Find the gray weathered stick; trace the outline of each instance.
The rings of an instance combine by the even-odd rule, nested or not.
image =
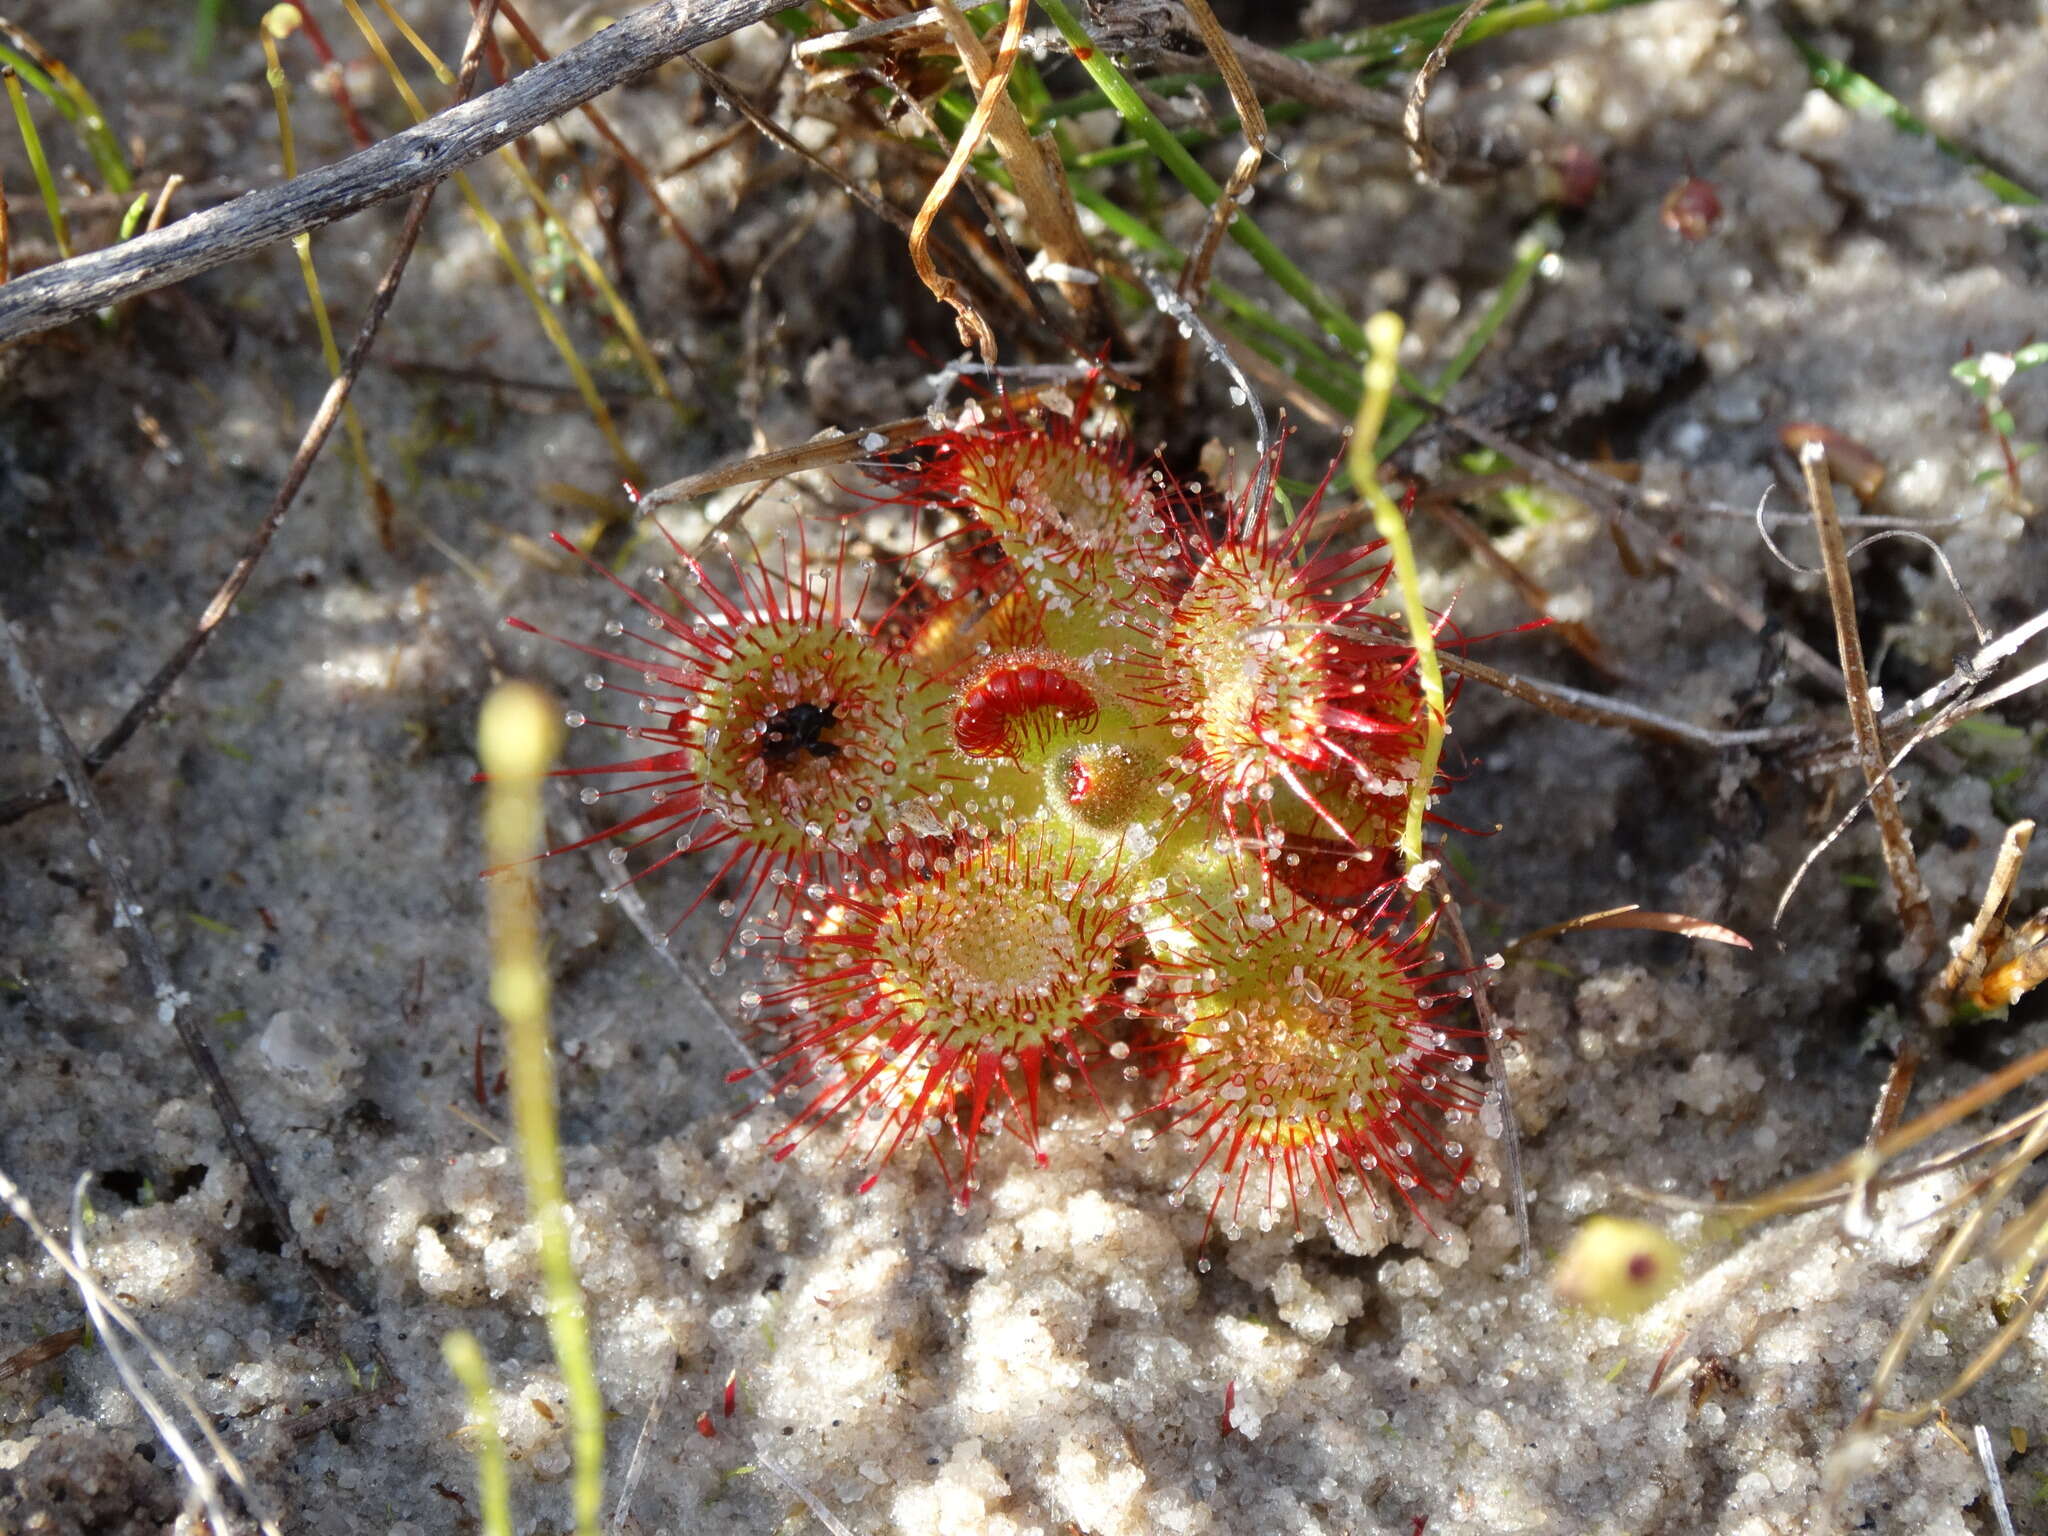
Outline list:
[[[787,0],[660,0],[486,94],[344,159],[177,221],[154,233],[49,266],[0,286],[0,343],[41,332],[134,295],[174,283],[434,182],[664,61],[775,13]]]

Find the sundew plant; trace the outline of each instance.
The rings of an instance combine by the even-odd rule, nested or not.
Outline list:
[[[596,703],[569,719],[625,738],[620,760],[572,768],[587,803],[622,802],[611,855],[638,879],[688,856],[715,855],[717,907],[733,924],[724,957],[748,971],[741,998],[760,1045],[767,1091],[795,1107],[773,1140],[779,1157],[828,1127],[871,1186],[893,1156],[922,1143],[966,1201],[986,1136],[1007,1132],[1038,1158],[1050,1099],[1079,1097],[1111,1135],[1172,1133],[1188,1153],[1177,1201],[1196,1197],[1226,1230],[1317,1213],[1347,1223],[1476,1184],[1458,1134],[1480,1107],[1466,1031],[1447,1022],[1463,988],[1430,951],[1395,851],[1423,755],[1425,708],[1406,631],[1373,609],[1389,573],[1379,547],[1338,527],[1319,495],[1289,520],[1264,473],[1249,493],[1224,498],[1137,456],[1093,391],[983,407],[871,471],[903,506],[940,517],[947,531],[892,578],[800,537],[766,553],[727,547],[707,566],[670,538],[674,567],[658,570],[608,647],[579,646],[622,671],[586,679]],[[1101,1107],[1096,1084],[1106,1071],[1140,1083],[1137,1114]]]

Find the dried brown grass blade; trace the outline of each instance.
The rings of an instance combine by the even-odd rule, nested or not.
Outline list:
[[[1884,743],[1873,705],[1856,619],[1854,590],[1847,564],[1845,540],[1835,506],[1824,447],[1818,442],[1807,442],[1797,455],[1822,556],[1844,682],[1845,699],[1864,775],[1871,790],[1870,805],[1879,829],[1895,904],[1913,968],[1917,970],[1934,954],[1937,941],[1928,899],[1887,764]]]
[[[915,441],[933,431],[931,419],[922,415],[879,424],[855,433],[831,433],[791,447],[767,452],[664,484],[645,493],[638,504],[642,513],[730,488],[842,464]],[[1005,390],[1004,397],[1012,407],[1023,408],[1059,385],[1055,382]]]
[[[1749,1200],[1725,1203],[1717,1208],[1724,1215],[1746,1224],[1840,1195],[1846,1190],[1870,1186],[1884,1163],[1987,1107],[2029,1081],[2048,1074],[2048,1048],[2042,1048],[1984,1078],[1894,1130],[1874,1146],[1863,1147],[1826,1168]]]
[[[972,85],[984,101],[993,100],[987,134],[1008,170],[1016,196],[1023,203],[1026,219],[1046,259],[1061,271],[1055,282],[1068,303],[1082,318],[1098,343],[1117,340],[1113,317],[1102,295],[1096,259],[1083,232],[1056,144],[1049,137],[1035,141],[997,76],[999,63],[1006,83],[1010,65],[990,59],[982,43],[954,5],[943,4],[938,12]]]
[[[932,431],[928,419],[919,416],[879,425],[858,434],[833,433],[795,446],[763,453],[671,482],[645,493],[638,504],[642,514],[737,486],[851,462],[887,447],[899,447]]]
[[[987,134],[993,119],[1005,104],[1009,76],[1017,59],[1030,0],[1011,0],[993,69],[977,87],[977,105],[949,158],[913,221],[909,244],[913,264],[921,280],[937,299],[954,309],[961,341],[978,351],[986,365],[995,366],[998,344],[990,327],[959,283],[939,272],[928,251],[932,226]],[[939,0],[937,8],[954,37],[973,31],[951,0]]]
[[[1748,939],[1726,926],[1684,914],[1644,910],[1634,903],[1587,914],[1543,927],[1516,940],[1504,951],[1510,956],[1537,942],[1575,932],[1614,930],[1635,930],[1664,932],[1699,941],[1715,942],[1745,949],[1754,948]]]
[[[1214,257],[1263,161],[1268,139],[1268,127],[1261,103],[1230,36],[1217,19],[1206,0],[1182,0],[1226,86],[1247,142],[1218,198],[1212,206],[1205,231],[1184,270],[1179,284],[1182,296],[1197,305],[1205,293]]]
[[[1940,1253],[1925,1285],[1899,1324],[1880,1359],[1858,1413],[1830,1461],[1828,1483],[1830,1501],[1838,1497],[1856,1460],[1851,1449],[1880,1425],[1903,1426],[1921,1423],[1980,1379],[2021,1335],[2048,1289],[2048,1272],[2039,1278],[2012,1319],[1939,1394],[1903,1412],[1885,1412],[1878,1407],[1913,1343],[1925,1328],[1949,1278],[1975,1247],[1979,1235],[2013,1184],[2048,1146],[2048,1118],[2036,1124],[2014,1156],[1982,1192],[1972,1197],[1968,1212]]]
[[[1431,51],[1412,83],[1407,99],[1402,121],[1403,134],[1409,148],[1413,170],[1418,178],[1430,182],[1442,182],[1444,175],[1443,160],[1431,144],[1426,131],[1424,116],[1430,90],[1465,31],[1487,7],[1491,0],[1471,0]]]

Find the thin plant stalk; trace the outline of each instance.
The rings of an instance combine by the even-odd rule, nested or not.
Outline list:
[[[297,174],[294,134],[290,112],[290,84],[280,58],[277,41],[298,27],[302,14],[296,4],[279,4],[266,13],[259,28],[279,129],[282,170],[287,180]],[[301,233],[291,239],[320,340],[322,353],[330,378],[339,377],[342,360],[312,254],[310,233]],[[375,505],[377,481],[360,418],[352,400],[344,406],[344,427],[365,493]]]
[[[1363,398],[1350,451],[1350,469],[1355,486],[1372,507],[1376,530],[1390,552],[1404,614],[1416,653],[1417,677],[1424,703],[1424,736],[1400,844],[1407,864],[1412,869],[1423,863],[1423,825],[1442,747],[1446,714],[1443,676],[1429,614],[1421,599],[1419,574],[1406,519],[1379,479],[1374,445],[1381,431],[1398,376],[1398,352],[1404,328],[1399,316],[1387,310],[1370,317],[1364,328],[1371,350],[1363,375]]]
[[[475,1336],[464,1329],[446,1335],[441,1343],[444,1359],[465,1389],[478,1441],[475,1451],[482,1536],[512,1536],[509,1478],[505,1448],[498,1421],[485,1357]]]
[[[596,1536],[602,1499],[604,1408],[593,1365],[584,1300],[574,1267],[560,1158],[554,1070],[549,1035],[549,979],[543,955],[532,861],[546,846],[541,784],[558,753],[562,729],[556,710],[537,688],[509,682],[496,688],[484,704],[479,729],[479,755],[486,778],[485,840],[492,864],[502,869],[490,882],[491,998],[505,1025],[506,1070],[531,1219],[537,1228],[547,1324],[567,1396],[574,1461],[573,1499],[579,1536]]]
[[[26,153],[52,227],[54,241],[61,258],[68,259],[73,255],[68,225],[40,137],[27,103],[18,71],[12,66],[0,67],[0,77],[10,101]]]

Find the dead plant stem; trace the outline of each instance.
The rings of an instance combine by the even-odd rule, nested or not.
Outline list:
[[[1871,789],[1871,808],[1879,826],[1897,910],[1913,970],[1918,971],[1934,953],[1936,938],[1927,895],[1886,762],[1886,752],[1872,699],[1858,630],[1853,585],[1822,446],[1813,442],[1800,450],[1799,461],[1820,547],[1844,681],[1844,695],[1863,770]]]

